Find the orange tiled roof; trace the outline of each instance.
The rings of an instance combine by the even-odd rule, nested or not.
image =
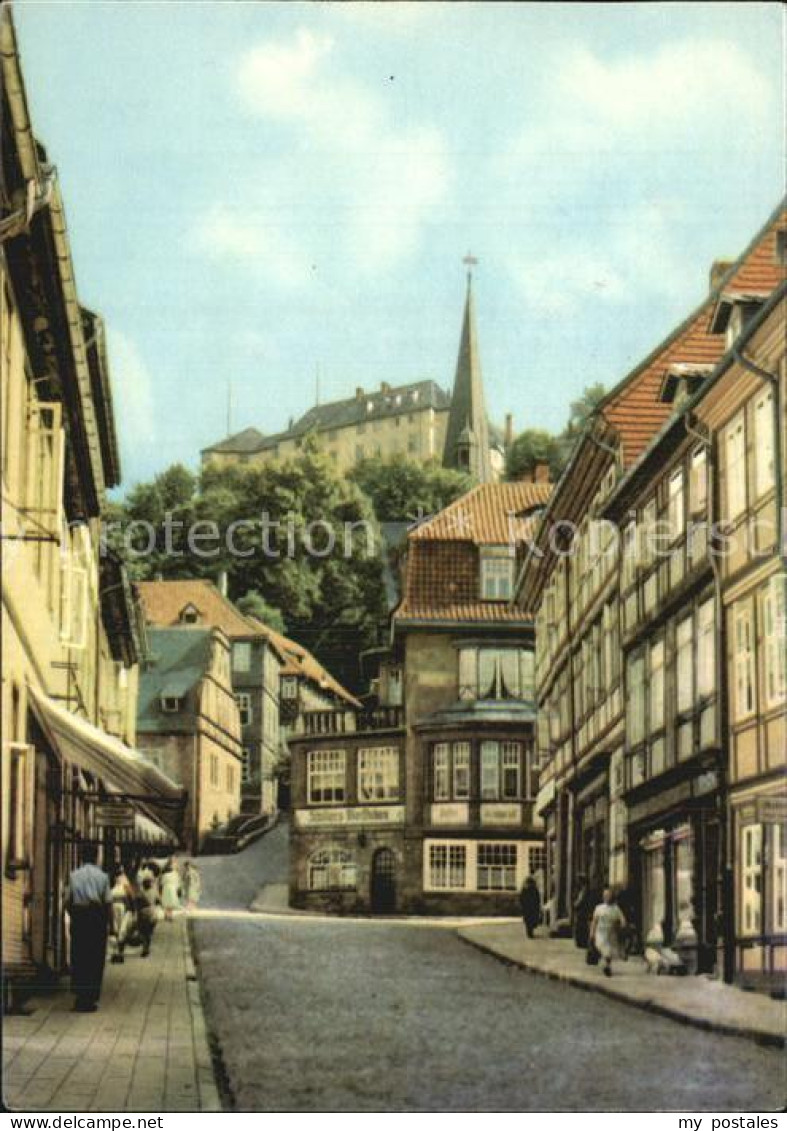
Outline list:
[[[262,627],[244,616],[228,599],[224,597],[214,583],[205,579],[142,581],[135,584],[141,596],[146,622],[156,627],[170,627],[179,625],[181,613],[186,606],[192,605],[200,615],[202,623],[219,628],[230,638],[263,635]]]
[[[719,298],[724,295],[768,295],[785,279],[785,266],[780,262],[777,248],[778,232],[784,230],[787,223],[787,209],[782,205],[772,215],[749,246],[733,264],[720,282],[716,291],[643,362],[601,406],[600,413],[617,432],[620,438],[624,468],[632,466],[670,415],[673,407],[659,401],[659,393],[667,368],[677,364],[716,364],[727,349],[724,334],[711,333],[711,326]]]
[[[506,602],[479,599],[480,571],[480,545],[520,545],[532,535],[539,521],[539,511],[546,503],[553,485],[516,482],[479,485],[411,533],[408,542],[408,553],[403,600],[393,616],[398,623],[410,620],[437,622],[493,624],[522,624],[530,619],[522,610]]]
[[[409,536],[409,541],[466,541],[478,544],[508,544],[513,534],[519,539],[522,535],[523,518],[530,512],[545,505],[552,490],[552,484],[519,481],[510,483],[489,483],[478,485],[417,528]]]
[[[282,675],[304,676],[325,690],[329,690],[352,705],[360,707],[360,702],[324,668],[312,653],[301,644],[266,626],[252,617],[251,620],[265,630],[274,645],[280,652],[284,660]]]

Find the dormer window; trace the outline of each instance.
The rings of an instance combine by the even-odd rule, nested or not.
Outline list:
[[[512,548],[508,546],[489,546],[481,548],[481,560],[480,581],[481,599],[490,600],[506,601],[511,599],[513,591],[515,561]]]
[[[180,623],[185,624],[195,624],[200,622],[201,616],[197,607],[192,604],[188,604],[180,611],[179,618]]]
[[[161,708],[164,713],[176,713],[180,711],[182,706],[182,698],[174,695],[161,695]]]
[[[732,308],[726,330],[726,348],[730,348],[760,308],[762,302],[755,300],[743,300],[735,302]]]

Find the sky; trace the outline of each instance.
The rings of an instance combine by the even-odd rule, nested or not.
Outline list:
[[[498,423],[511,411],[515,428],[563,428],[571,401],[591,382],[617,383],[706,294],[711,261],[740,253],[785,190],[783,13],[778,3],[569,4],[28,2],[14,6],[33,126],[59,170],[81,300],[105,316],[126,489],[178,460],[197,468],[200,449],[227,436],[228,390],[232,386],[231,428],[277,432],[313,405],[318,377],[322,401],[428,377],[450,389],[456,363],[465,286],[463,257],[472,250],[480,344],[489,416]]]

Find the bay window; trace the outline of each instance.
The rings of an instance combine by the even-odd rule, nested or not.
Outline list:
[[[500,796],[500,748],[498,743],[494,741],[486,741],[481,743],[481,774],[480,795],[482,800],[498,800]]]
[[[534,694],[534,656],[532,651],[515,648],[490,649],[470,646],[459,649],[459,698],[465,700],[488,699],[531,699]]]
[[[435,801],[448,800],[450,796],[449,783],[449,756],[450,748],[448,743],[439,743],[433,747],[433,796]]]
[[[453,759],[452,763],[453,779],[453,793],[454,799],[461,800],[469,798],[470,794],[470,744],[466,742],[458,742],[453,744]]]

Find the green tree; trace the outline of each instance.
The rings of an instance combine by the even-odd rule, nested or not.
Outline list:
[[[252,590],[242,596],[235,602],[240,611],[255,618],[279,633],[286,634],[287,628],[283,617],[279,609],[273,607],[264,599],[260,593]]]
[[[349,475],[371,501],[379,522],[405,521],[419,516],[434,514],[471,488],[472,480],[461,472],[444,468],[436,462],[420,463],[398,455],[386,462],[370,459],[360,462]]]
[[[555,482],[562,469],[562,453],[560,439],[546,430],[536,429],[527,429],[518,435],[508,450],[506,457],[506,479],[514,480],[532,472],[536,464],[544,462],[549,464],[551,479]]]
[[[601,383],[594,383],[584,388],[580,397],[571,402],[568,421],[564,434],[572,434],[582,429],[587,420],[592,414],[606,394],[605,386]]]

